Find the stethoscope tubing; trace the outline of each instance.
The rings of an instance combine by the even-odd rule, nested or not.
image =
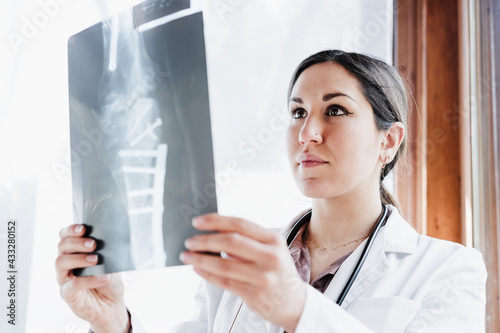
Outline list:
[[[387,209],[386,205],[382,204],[382,212],[374,228],[371,233],[359,259],[350,277],[336,302],[340,306],[343,302],[347,294],[351,288],[368,255],[370,250],[377,235],[380,229],[384,223],[387,216]]]
[[[387,209],[386,205],[382,204],[382,212],[371,233],[359,259],[344,288],[338,298],[336,302],[339,306],[342,304],[347,294],[351,288],[368,255],[370,250],[377,235],[380,229],[384,223],[387,216]],[[287,236],[287,244],[289,247],[296,236],[298,232],[304,224],[310,221],[312,210],[310,210],[297,221],[292,227],[290,231]],[[241,301],[240,305],[229,330],[229,333],[231,333],[242,308],[244,301]]]
[[[361,269],[367,257],[375,239],[380,229],[384,223],[387,216],[387,206],[382,203],[382,212],[377,221],[371,233],[359,259],[344,288],[343,289],[336,302],[340,306],[343,302],[347,294],[351,288]],[[287,236],[287,244],[289,247],[297,234],[304,224],[310,221],[312,211],[309,211],[296,222],[291,229]]]

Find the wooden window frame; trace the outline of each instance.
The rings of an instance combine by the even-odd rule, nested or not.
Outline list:
[[[445,0],[441,1],[421,0],[395,0],[395,48],[394,63],[412,87],[413,99],[408,121],[410,170],[397,170],[395,177],[395,193],[399,200],[404,215],[421,233],[475,247],[482,252],[488,272],[487,288],[486,331],[491,333],[500,331],[500,171],[500,83],[500,0]],[[433,133],[441,134],[436,141]]]
[[[461,151],[463,143],[461,139],[461,111],[461,75],[464,60],[459,51],[461,47],[460,2],[453,0],[434,1],[428,0],[401,0],[395,2],[395,64],[413,89],[408,120],[408,151],[409,169],[397,169],[395,180],[395,193],[400,202],[404,216],[423,234],[462,243],[466,243],[466,235],[463,231],[465,206],[462,195],[462,160],[466,160]]]

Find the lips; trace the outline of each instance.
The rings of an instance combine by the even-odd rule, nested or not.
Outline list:
[[[329,162],[323,159],[316,155],[312,154],[300,154],[298,158],[298,162],[300,166],[307,167],[314,167],[328,164]]]

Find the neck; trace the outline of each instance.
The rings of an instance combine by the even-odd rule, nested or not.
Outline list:
[[[321,199],[313,199],[311,220],[308,228],[308,232],[311,238],[324,246],[335,245],[351,241],[370,234],[381,213],[381,204],[380,195],[378,191],[360,191],[356,194],[347,194],[333,198]]]

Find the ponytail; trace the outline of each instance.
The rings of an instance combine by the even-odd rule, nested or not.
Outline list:
[[[398,201],[392,195],[385,187],[383,183],[381,181],[380,186],[380,194],[381,200],[384,205],[390,205],[394,206],[400,211],[401,211],[400,208]]]

